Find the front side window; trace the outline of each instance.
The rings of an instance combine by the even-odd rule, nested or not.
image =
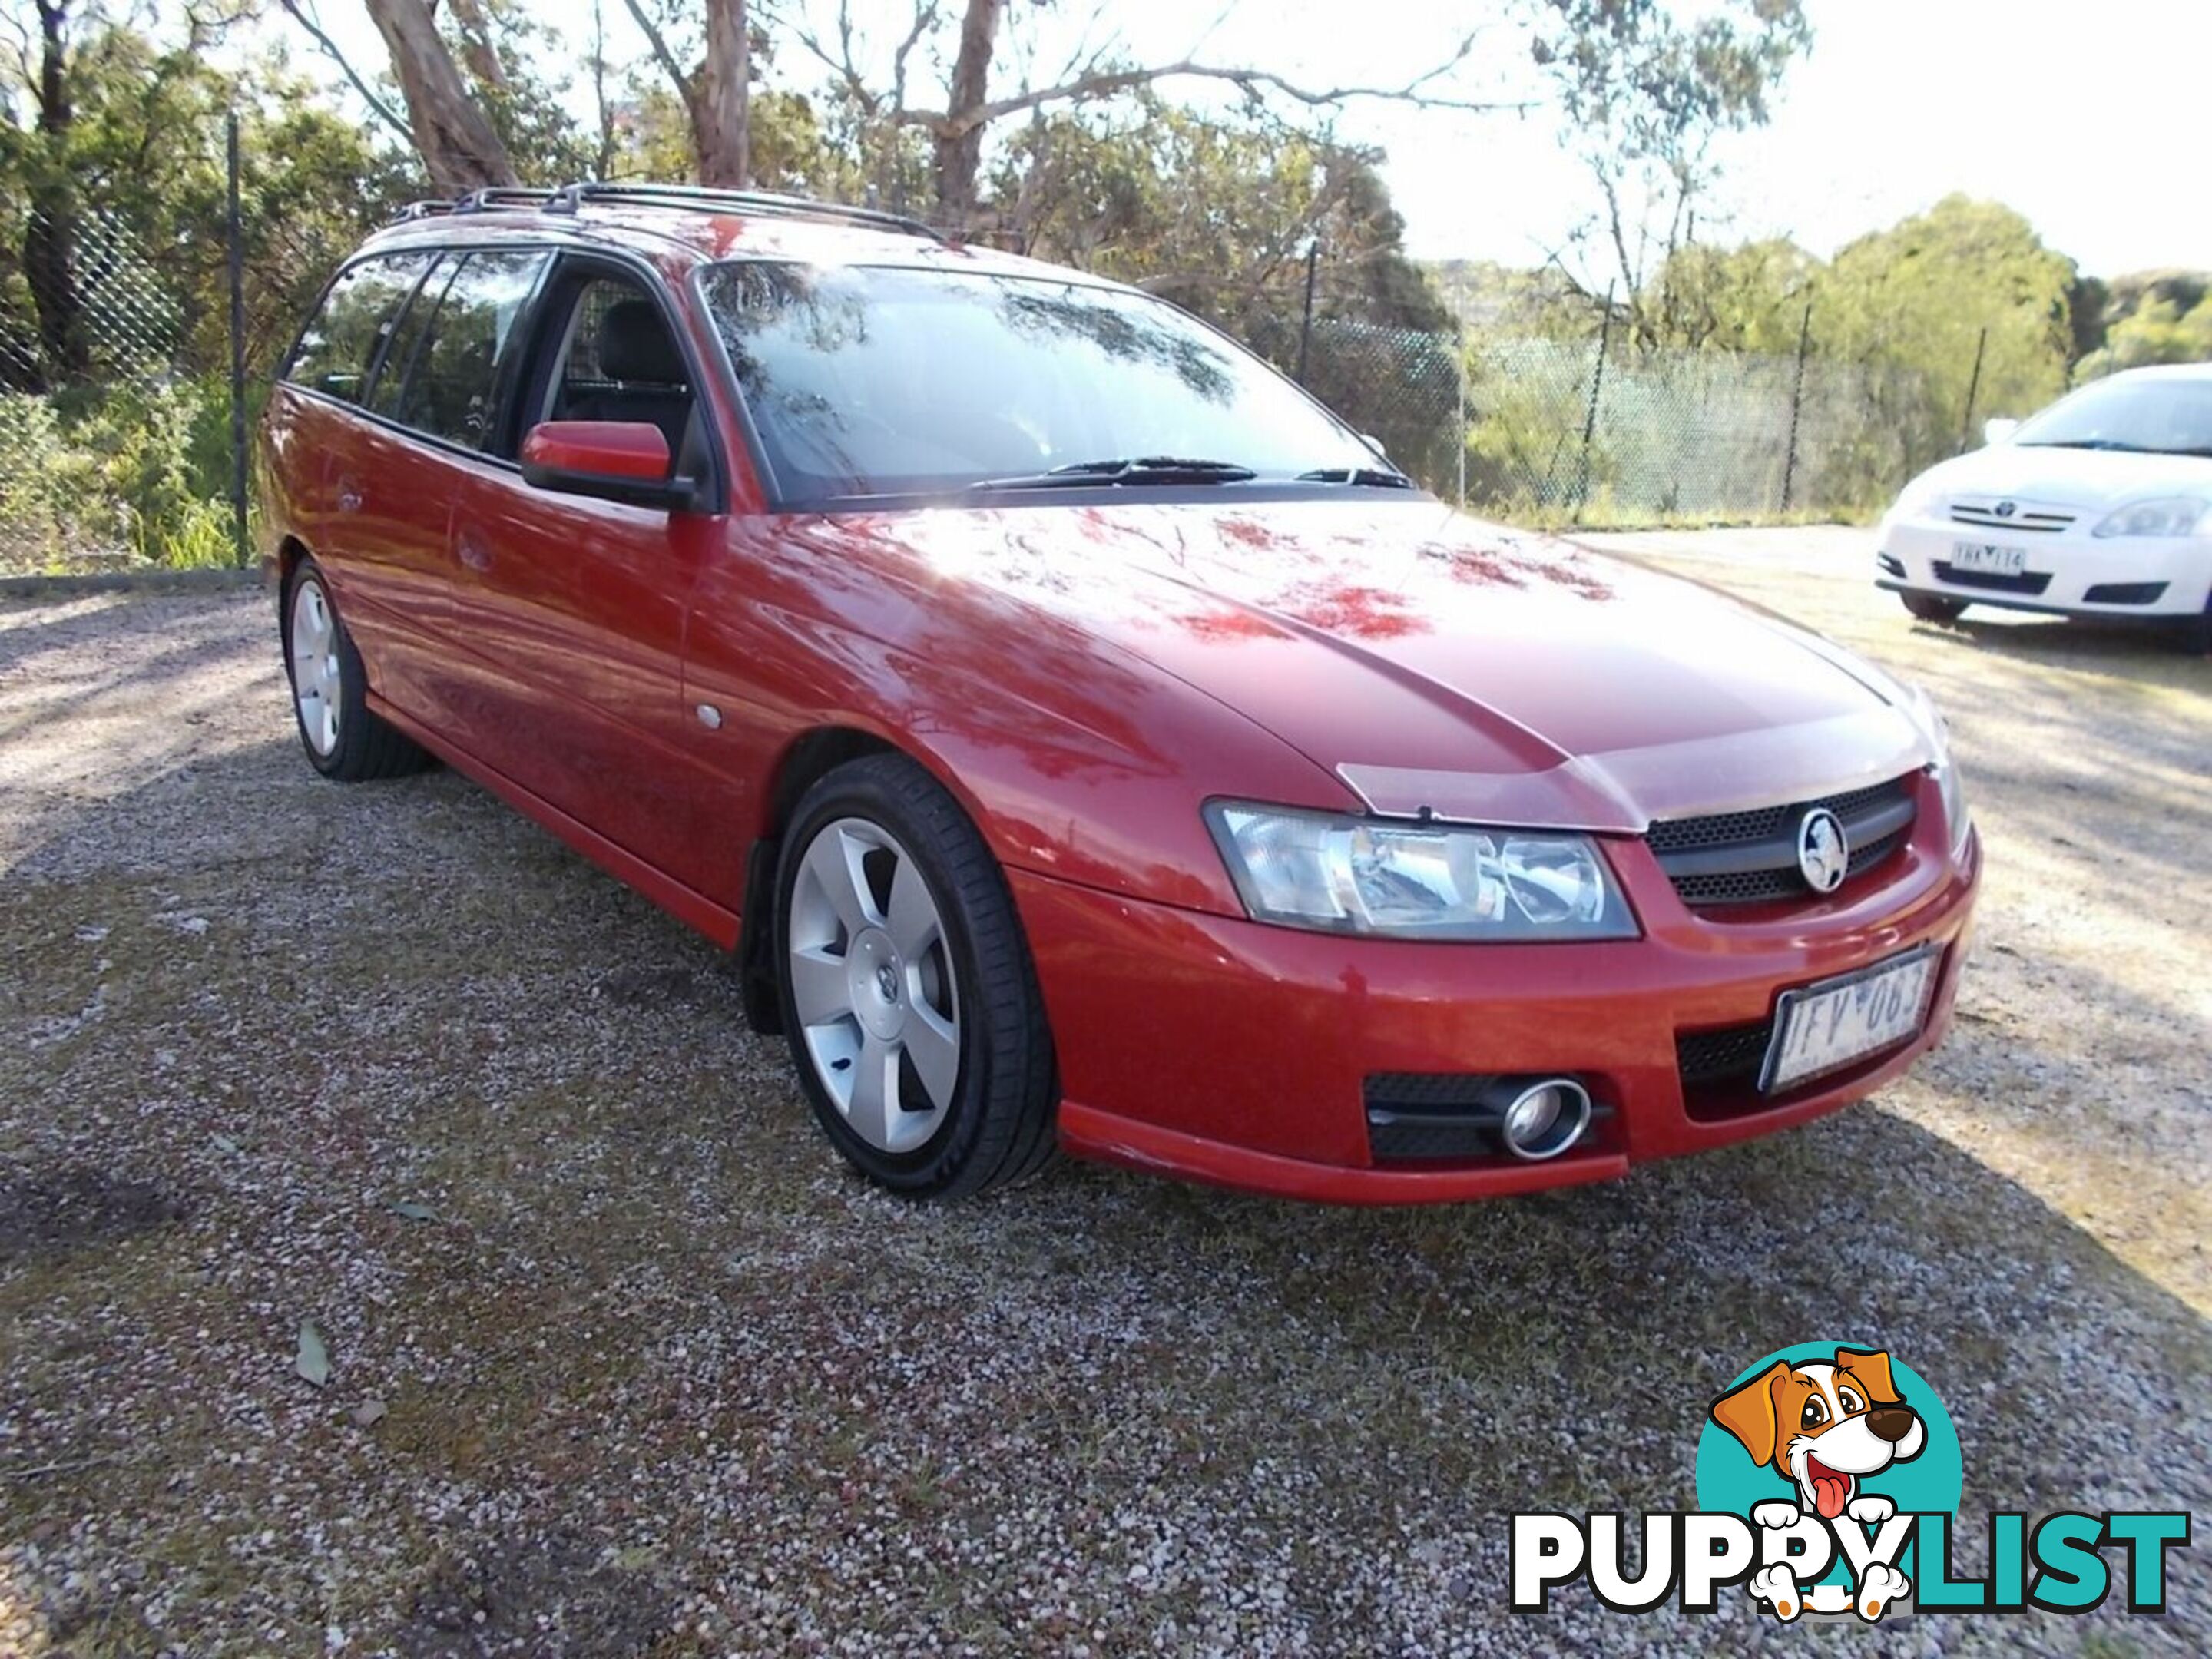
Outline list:
[[[475,450],[492,441],[501,376],[519,337],[517,324],[550,255],[544,252],[483,250],[467,255],[452,277],[421,341],[395,411],[395,419],[422,432]]]
[[[2032,447],[2058,447],[2212,457],[2212,380],[2160,375],[2095,381],[2023,423],[2014,436],[2014,443]]]
[[[1258,360],[1175,308],[1141,295],[1072,281],[889,267],[821,267],[749,260],[712,266],[702,274],[702,292],[787,504],[892,495],[951,493],[1077,467],[1162,456],[1216,464],[1267,483],[1326,471],[1346,476],[1381,465],[1359,439]]]
[[[660,428],[673,455],[682,455],[693,430],[695,405],[689,368],[659,305],[641,286],[625,277],[594,275],[580,286],[570,310],[551,381],[546,419],[649,422]]]
[[[356,263],[337,277],[303,332],[284,377],[288,381],[350,403],[361,402],[404,306],[437,255],[425,252],[373,257]]]

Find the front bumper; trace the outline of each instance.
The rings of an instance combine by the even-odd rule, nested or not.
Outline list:
[[[1504,1194],[1619,1176],[1633,1163],[1720,1146],[1806,1121],[1863,1097],[1905,1070],[1948,1030],[1971,924],[1980,854],[1973,839],[1951,860],[1930,782],[1912,836],[1892,858],[1821,902],[1729,911],[1725,921],[1688,910],[1641,841],[1608,840],[1605,847],[1646,931],[1637,941],[1498,946],[1346,939],[1137,902],[1018,869],[1009,873],[1048,1004],[1062,1085],[1060,1140],[1069,1153],[1288,1197],[1354,1203],[1435,1202]],[[1925,1030],[1911,1043],[1769,1101],[1747,1090],[1686,1087],[1677,1039],[1771,1020],[1778,992],[1864,966],[1926,942],[1943,955]],[[1568,1073],[1584,1080],[1602,1113],[1583,1143],[1551,1162],[1527,1163],[1503,1154],[1453,1161],[1388,1162],[1370,1153],[1364,1085],[1376,1073]]]
[[[2057,614],[2169,621],[2203,615],[2212,595],[2212,537],[2095,538],[2085,520],[2059,532],[2013,532],[1934,517],[1890,519],[1882,527],[1877,556],[1877,585],[1887,589],[1928,593],[1966,603]],[[1947,571],[1955,544],[1961,542],[2021,546],[2027,551],[2027,572],[2022,578],[1996,578]],[[2110,595],[2117,590],[2158,588],[2155,598],[2117,603]]]

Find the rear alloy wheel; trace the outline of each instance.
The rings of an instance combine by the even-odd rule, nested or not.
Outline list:
[[[299,730],[310,762],[325,775],[345,782],[393,776],[418,769],[428,760],[422,749],[367,708],[367,675],[356,648],[338,616],[322,572],[312,559],[303,559],[292,575],[283,616],[283,643]]]
[[[1915,618],[1933,623],[1946,624],[1955,622],[1966,609],[1966,602],[1919,592],[1905,592],[1899,595],[1905,608]]]
[[[833,1143],[858,1170],[889,1189],[915,1198],[956,1199],[1024,1177],[1044,1164],[1053,1150],[1051,1048],[1029,954],[1002,875],[981,838],[950,796],[921,769],[900,756],[873,756],[836,768],[803,799],[781,849],[777,888],[786,1029],[808,1098]]]

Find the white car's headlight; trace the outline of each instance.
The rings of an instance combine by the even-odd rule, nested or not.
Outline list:
[[[2148,500],[2128,504],[2112,513],[2096,526],[2093,533],[2097,538],[2130,537],[2179,537],[2191,535],[2206,513],[2207,501],[2196,497],[2172,497]]]
[[[1321,930],[1432,940],[1522,941],[1635,938],[1638,927],[1594,842],[1582,835],[1401,822],[1231,803],[1213,803],[1206,810],[1208,821],[1249,914],[1257,920]]]
[[[1948,483],[1929,473],[1913,479],[1900,494],[1891,510],[1891,518],[1913,517],[1929,513],[1942,504],[1950,493]]]

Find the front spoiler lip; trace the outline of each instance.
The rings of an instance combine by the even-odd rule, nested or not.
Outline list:
[[[1443,1204],[1510,1196],[1621,1179],[1639,1164],[1657,1160],[1617,1151],[1576,1154],[1542,1163],[1420,1168],[1326,1164],[1235,1145],[1064,1100],[1059,1107],[1058,1130],[1061,1150],[1072,1157],[1237,1191],[1304,1201],[1365,1206]],[[1832,1086],[1798,1096],[1786,1103],[1734,1117],[1685,1121],[1690,1132],[1686,1143],[1659,1155],[1708,1150],[1796,1127],[1862,1101],[1906,1073],[1948,1036],[1965,940],[1949,946],[1939,975],[1938,997],[1921,1036],[1871,1066],[1855,1071]]]
[[[2132,606],[2056,605],[1981,589],[1917,583],[1884,576],[1876,578],[1875,586],[1881,590],[1900,593],[1915,593],[1939,599],[2034,614],[2147,628],[2171,628],[2190,623],[2197,613],[2180,611],[2159,611]]]

